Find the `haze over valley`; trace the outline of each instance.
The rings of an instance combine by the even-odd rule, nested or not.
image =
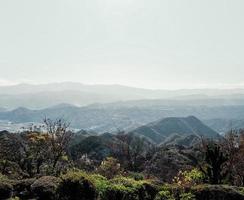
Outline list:
[[[0,0],[0,196],[0,200],[244,200],[244,34],[244,0],[152,0],[40,0]]]
[[[88,85],[77,83],[58,83],[37,85],[25,84],[10,86],[1,86],[0,95],[0,120],[2,120],[1,130],[5,127],[3,121],[7,122],[9,129],[16,127],[29,127],[28,123],[41,123],[46,116],[54,119],[62,117],[70,122],[72,128],[77,129],[93,130],[100,133],[107,132],[114,132],[118,130],[123,130],[127,131],[148,123],[168,117],[180,117],[195,116],[221,134],[233,128],[243,128],[244,124],[244,89],[196,89],[174,90],[156,90],[136,88],[118,85]]]

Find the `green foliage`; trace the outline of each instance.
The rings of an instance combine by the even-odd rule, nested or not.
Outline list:
[[[170,191],[166,190],[161,190],[163,191],[160,191],[156,197],[156,199],[154,200],[175,200],[174,196]]]
[[[128,175],[128,177],[132,178],[138,181],[140,180],[144,180],[145,176],[144,178],[144,174],[135,172],[129,172]]]
[[[7,199],[11,197],[12,196],[13,188],[12,184],[10,182],[10,180],[9,180],[4,176],[0,174],[0,199]]]
[[[201,171],[196,168],[192,169],[191,171],[187,171],[183,172],[184,178],[185,176],[186,181],[191,182],[195,183],[193,184],[198,184],[202,182],[204,179],[204,175]]]
[[[186,193],[184,193],[180,194],[180,200],[195,200],[196,199],[194,194],[193,194],[190,192]]]
[[[195,200],[195,195],[190,192],[191,191],[186,192],[181,186],[171,185],[170,185],[167,184],[162,187],[160,192],[158,194],[156,198],[156,200]]]
[[[228,160],[226,156],[222,150],[219,144],[212,143],[208,143],[210,144],[207,144],[205,154],[206,170],[202,170],[205,174],[211,184],[219,184],[223,181],[224,177],[228,174],[223,175],[223,168],[226,161]]]
[[[240,187],[242,188],[239,188],[239,192],[244,195],[244,187]]]
[[[110,199],[111,200],[124,200],[137,199],[137,194],[134,192],[136,191],[135,188],[127,187],[121,184],[117,184],[113,185],[110,185],[107,189],[104,195],[101,199],[104,200]]]
[[[184,176],[185,174],[186,180],[187,180],[191,182],[195,182],[193,183],[198,184],[202,182],[204,178],[204,174],[199,170],[196,168],[192,169],[192,170],[188,172],[189,171],[185,171]]]
[[[157,193],[157,189],[154,185],[150,180],[142,180],[138,181],[132,178],[131,178],[119,176],[112,179],[108,182],[110,182],[109,186],[106,191],[104,196],[103,199],[118,200],[129,200],[133,199],[138,200],[149,200],[154,199]]]
[[[0,173],[0,182],[7,181],[8,180],[7,176],[3,175]]]
[[[13,197],[8,200],[20,200],[20,198],[18,197]]]
[[[71,135],[67,132],[56,130],[60,134],[59,138],[54,135],[29,132],[18,135],[16,134],[13,144],[7,145],[2,154],[6,157],[1,157],[0,162],[0,170],[4,175],[0,174],[0,199],[5,198],[20,199],[81,200],[192,200],[197,199],[201,200],[210,199],[225,199],[240,200],[244,195],[244,189],[220,185],[201,185],[206,178],[210,183],[222,184],[225,179],[225,173],[230,165],[226,165],[226,161],[230,151],[225,149],[221,144],[208,143],[205,149],[205,163],[197,168],[191,170],[183,171],[192,167],[193,160],[196,165],[198,159],[198,155],[203,155],[198,148],[194,154],[195,148],[177,147],[168,146],[149,149],[150,144],[145,141],[124,134],[116,137],[112,136],[105,136],[110,138],[111,146],[113,150],[112,154],[108,151],[96,150],[102,151],[101,159],[95,159],[101,156],[89,156],[93,154],[92,147],[90,154],[77,153],[77,160],[71,160],[68,147],[65,138],[70,139]],[[160,187],[155,180],[151,180],[145,179],[144,175],[136,172],[143,172],[151,177],[155,176],[159,178],[159,181],[170,182],[179,170],[178,174],[173,180],[173,184]],[[90,167],[90,173],[76,169],[67,170],[74,166],[79,167],[79,162],[83,157]],[[243,178],[242,165],[235,165],[239,170],[240,174],[240,178]],[[108,157],[104,160],[104,155],[112,155],[117,158]],[[239,156],[235,159],[238,161],[242,158],[243,152]],[[110,143],[104,143],[106,148],[110,148]],[[12,136],[10,135],[6,143],[8,144]],[[53,176],[48,176],[48,168]],[[58,121],[58,127],[62,126],[62,123]],[[53,141],[55,143],[51,149],[50,145]],[[144,147],[148,145],[148,150]],[[12,154],[7,154],[13,150]],[[99,138],[95,141],[99,142]],[[97,169],[100,162],[101,164]],[[15,175],[16,171],[18,176]]]
[[[89,178],[94,185],[99,195],[99,196],[103,196],[109,186],[109,181],[107,180],[108,179],[98,174],[93,174],[89,176]]]
[[[173,179],[173,182],[179,186],[184,188],[185,187],[190,187],[195,185],[198,184],[202,183],[204,179],[204,175],[201,171],[196,168],[193,169],[189,171],[179,171],[178,175]]]
[[[65,174],[61,176],[61,183],[59,184],[58,191],[58,199],[63,200],[70,200],[68,199],[77,200],[95,200],[97,196],[98,195],[96,190],[95,185],[87,173],[80,171],[70,171]]]
[[[143,181],[137,181],[131,178],[120,176],[116,177],[114,179],[110,180],[110,183],[114,185],[122,185],[128,188],[137,189],[139,186],[140,188],[140,186]]]
[[[107,158],[103,161],[98,169],[98,172],[102,175],[108,178],[112,178],[120,174],[121,170],[120,168],[120,164],[117,159],[116,159],[112,157],[109,157]]]

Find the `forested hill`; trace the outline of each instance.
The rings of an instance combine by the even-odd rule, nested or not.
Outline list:
[[[200,138],[200,137],[215,138],[219,137],[218,133],[213,130],[201,122],[200,120],[193,116],[188,116],[190,117],[183,118],[179,118],[175,117],[167,118],[142,126],[132,131],[131,133],[134,133],[138,135],[144,136],[156,143],[160,143],[165,141],[167,138],[172,136],[172,134],[177,134],[185,136],[190,135],[194,135]]]

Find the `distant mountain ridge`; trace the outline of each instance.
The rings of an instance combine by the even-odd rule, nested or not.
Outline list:
[[[83,107],[79,107],[67,104],[61,104],[44,109],[36,110],[29,109],[22,107],[9,111],[0,112],[0,120],[18,123],[34,122],[41,123],[45,117],[48,117],[54,119],[62,117],[71,123],[72,128],[90,130],[100,133],[107,132],[115,132],[119,130],[133,130],[136,128],[157,120],[170,117],[184,117],[192,115],[203,121],[212,128],[217,131],[225,132],[228,131],[231,126],[226,126],[226,124],[237,122],[242,122],[244,118],[244,106],[220,106],[210,107],[206,106],[170,105],[155,104],[150,101],[144,101],[140,104],[136,102],[134,103],[108,104],[96,104]],[[237,128],[244,128],[243,123],[235,123]],[[218,123],[215,123],[216,119],[220,119]]]
[[[199,104],[205,105],[206,104],[220,102],[221,105],[225,104],[232,105],[244,105],[244,89],[192,89],[170,90],[157,90],[138,88],[119,85],[88,85],[79,83],[65,82],[60,83],[55,83],[34,85],[28,84],[22,84],[10,86],[0,86],[0,107],[5,107],[9,109],[13,109],[19,107],[27,107],[33,109],[41,109],[63,103],[67,104],[71,104],[79,106],[84,106],[96,103],[111,103],[121,101],[146,100],[152,100],[156,99],[167,100],[167,99],[181,101],[185,102],[192,101]]]
[[[201,122],[200,120],[193,116],[183,118],[175,117],[166,118],[140,127],[130,132],[131,133],[146,137],[156,143],[160,143],[166,141],[168,137],[172,136],[174,134],[179,134],[180,136],[184,135],[185,136],[193,135],[199,137],[213,138],[217,138],[219,137],[218,133],[213,130]]]

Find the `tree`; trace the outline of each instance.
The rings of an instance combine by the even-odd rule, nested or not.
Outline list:
[[[30,167],[29,165],[28,169],[29,167],[31,171],[29,172],[33,173],[32,169],[33,169],[35,174],[40,174],[41,172],[41,168],[44,163],[46,163],[48,156],[48,144],[50,139],[49,135],[45,133],[35,132],[30,132],[25,135],[25,140],[27,143],[26,153],[28,162],[29,162]]]
[[[244,184],[244,163],[243,159],[244,155],[244,130],[232,130],[226,134],[224,139],[222,143],[222,147],[228,156],[228,160],[226,166],[226,170],[227,168],[229,172],[228,177],[228,181],[233,185],[243,186]]]
[[[11,170],[14,166],[15,170],[15,171],[19,171],[16,168],[16,164],[20,170],[24,171],[24,158],[23,160],[24,152],[24,147],[23,142],[19,134],[12,134],[6,131],[2,131],[1,133],[0,131],[0,171],[2,174],[6,174],[11,175],[8,173],[11,173],[13,171]]]
[[[51,167],[51,174],[55,173],[58,162],[65,156],[67,155],[68,147],[73,135],[71,131],[69,131],[68,127],[69,129],[70,124],[68,123],[63,119],[52,120],[47,118],[44,121],[45,126],[50,139],[49,140],[49,148]]]
[[[224,170],[224,165],[228,159],[226,155],[223,151],[221,147],[218,143],[215,143],[211,141],[206,144],[204,150],[205,148],[204,156],[205,154],[204,162],[205,160],[205,167],[204,169],[201,165],[199,166],[201,170],[208,179],[208,181],[212,184],[220,184],[226,176],[227,174]]]
[[[115,157],[118,158],[121,163],[125,169],[137,172],[143,170],[143,166],[147,159],[148,154],[147,154],[153,146],[152,144],[148,142],[145,138],[139,137],[132,134],[126,134],[123,132],[121,132],[117,134],[118,144],[114,147],[113,152]]]
[[[236,174],[237,176],[236,181],[237,185],[244,186],[244,159],[243,161],[244,155],[244,130],[241,130],[240,135],[239,150],[236,156]]]

